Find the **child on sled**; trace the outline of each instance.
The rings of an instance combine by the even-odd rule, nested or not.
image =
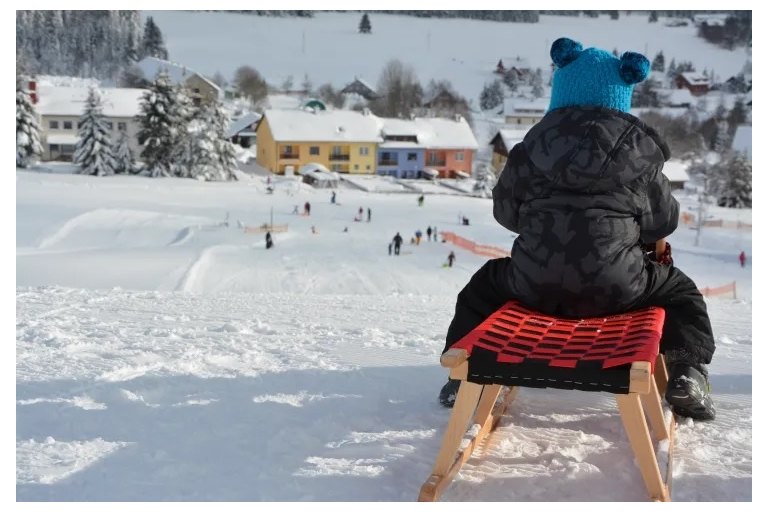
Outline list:
[[[478,270],[457,297],[455,314],[447,332],[445,351],[512,298],[546,314],[568,317],[602,316],[650,306],[663,307],[666,313],[660,348],[666,359],[670,379],[665,398],[676,414],[700,420],[713,420],[716,412],[708,388],[707,369],[716,347],[704,300],[693,281],[672,263],[669,250],[666,262],[655,261],[643,247],[668,237],[677,227],[679,207],[661,170],[671,151],[655,130],[629,113],[633,87],[647,77],[650,62],[642,55],[628,51],[619,58],[601,49],[588,48],[566,37],[553,42],[550,54],[556,67],[549,111],[511,151],[493,192],[493,214],[499,224],[518,234],[510,257],[490,260]],[[460,381],[449,379],[438,397],[443,405],[452,407]]]

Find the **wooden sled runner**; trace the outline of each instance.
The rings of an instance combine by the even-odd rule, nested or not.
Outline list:
[[[648,493],[652,501],[669,501],[675,424],[674,414],[665,419],[661,399],[667,387],[668,374],[659,347],[664,318],[664,309],[653,307],[618,315],[584,319],[565,319],[550,317],[528,309],[518,302],[511,300],[441,356],[441,365],[450,369],[450,378],[462,380],[432,473],[421,488],[418,501],[436,501],[471,454],[495,428],[519,387],[543,387],[615,393],[619,413]],[[660,468],[654,441],[659,445],[659,452],[666,450],[666,467]]]

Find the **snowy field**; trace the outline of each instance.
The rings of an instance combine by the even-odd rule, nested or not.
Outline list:
[[[190,180],[125,177],[96,178],[63,173],[16,172],[16,499],[24,501],[413,501],[434,462],[448,415],[435,398],[447,375],[437,362],[457,294],[484,259],[441,242],[406,243],[400,256],[388,256],[387,245],[398,230],[408,241],[415,230],[435,226],[482,243],[509,248],[515,237],[493,221],[490,199],[425,192],[425,205],[417,207],[417,193],[377,193],[343,187],[332,205],[329,193],[280,178],[274,194],[267,194],[263,176],[232,183],[201,183]],[[475,454],[443,495],[442,501],[644,501],[646,497],[611,395],[573,391],[522,389],[484,452]],[[711,371],[718,416],[714,423],[681,422],[678,432],[672,496],[675,501],[752,501],[752,231],[707,227],[695,246],[695,231],[682,227],[670,238],[676,263],[702,287],[736,282],[738,296],[707,299],[718,345]],[[262,234],[246,234],[239,226],[259,226],[271,219],[289,230],[274,234],[275,248],[266,251]],[[714,209],[711,216],[751,223],[751,211]],[[352,221],[359,207],[372,209],[371,223]],[[307,200],[312,204],[310,217],[290,213]],[[442,267],[451,248],[458,254],[454,268]],[[742,248],[748,254],[747,268],[738,267],[737,256]],[[472,220],[469,227],[457,223],[462,214]],[[695,206],[692,199],[680,197],[684,208]]]
[[[162,31],[171,59],[209,76],[221,72],[229,81],[237,68],[243,65],[252,65],[272,84],[279,86],[289,75],[298,86],[306,73],[316,87],[327,82],[340,89],[358,76],[375,86],[384,65],[394,57],[412,66],[424,86],[431,80],[449,79],[459,93],[476,104],[483,85],[498,77],[492,73],[499,59],[526,58],[531,66],[546,69],[550,67],[549,50],[553,41],[563,36],[579,40],[586,47],[594,46],[611,50],[642,52],[651,59],[662,50],[667,62],[689,60],[700,70],[713,68],[722,81],[739,72],[748,56],[742,51],[734,52],[717,47],[696,36],[697,27],[666,27],[664,16],[656,23],[648,23],[648,13],[629,15],[622,11],[618,20],[610,20],[606,14],[596,18],[541,15],[539,23],[512,23],[459,19],[420,18],[397,15],[371,13],[372,34],[358,34],[357,29],[361,16],[360,12],[316,12],[314,18],[276,18],[224,13],[167,11],[142,11],[143,17],[152,16]],[[247,55],[232,48],[247,48]]]

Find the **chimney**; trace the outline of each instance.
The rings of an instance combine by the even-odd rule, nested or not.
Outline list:
[[[454,120],[457,122],[462,122],[464,120],[462,116],[459,114],[455,114],[454,116]]]
[[[364,107],[362,110],[362,115],[367,116],[369,116],[371,113],[370,109],[368,107]]]

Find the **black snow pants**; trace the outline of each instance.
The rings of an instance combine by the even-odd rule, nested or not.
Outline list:
[[[715,349],[715,342],[705,303],[701,294],[693,281],[676,267],[653,263],[648,267],[649,281],[644,293],[633,305],[631,310],[656,305],[666,310],[660,349],[667,359],[668,364],[683,363],[693,366],[706,373],[705,365],[710,363]],[[509,289],[510,271],[511,257],[488,260],[474,275],[458,295],[454,316],[447,333],[444,352],[509,300],[516,299],[531,308],[538,310],[535,299],[515,296]],[[594,314],[598,316],[620,313],[625,311],[607,311]],[[547,315],[552,312],[541,311]]]

